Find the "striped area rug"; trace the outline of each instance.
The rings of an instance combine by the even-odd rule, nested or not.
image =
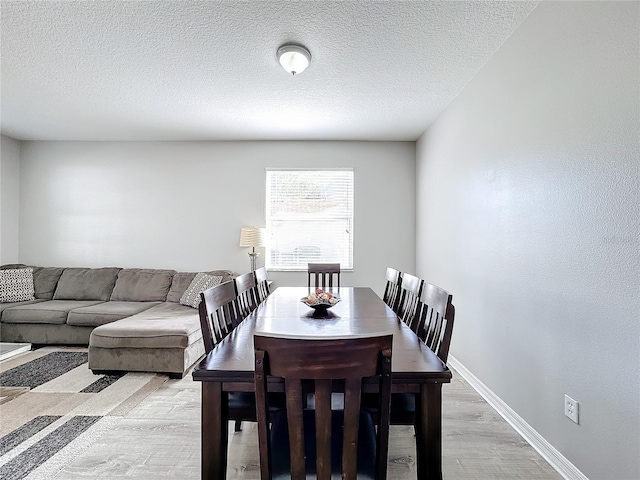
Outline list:
[[[45,347],[10,358],[0,363],[0,478],[4,480],[30,479],[34,480],[52,478],[132,409],[167,380],[167,376],[148,373],[126,373],[115,375],[94,375],[88,368],[88,356],[86,348],[59,348]]]

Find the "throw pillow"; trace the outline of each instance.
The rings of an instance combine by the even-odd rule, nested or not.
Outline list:
[[[222,280],[223,276],[214,276],[203,273],[197,273],[189,286],[185,291],[180,300],[181,304],[195,308],[198,308],[200,301],[200,293],[210,288],[220,284]]]
[[[0,303],[27,301],[35,299],[35,294],[33,278],[33,268],[20,268],[18,269],[8,269],[0,270]]]

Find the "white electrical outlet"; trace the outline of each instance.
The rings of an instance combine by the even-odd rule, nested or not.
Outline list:
[[[575,400],[565,394],[564,401],[564,411],[565,415],[577,424],[579,424],[579,403]]]

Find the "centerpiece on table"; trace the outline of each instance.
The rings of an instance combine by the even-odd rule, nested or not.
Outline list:
[[[332,294],[321,289],[317,289],[314,293],[302,298],[301,301],[306,305],[312,308],[317,309],[326,309],[330,308],[336,304],[341,300]]]

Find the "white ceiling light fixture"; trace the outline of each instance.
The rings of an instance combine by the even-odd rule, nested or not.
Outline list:
[[[301,73],[309,66],[311,59],[311,54],[305,47],[293,44],[284,44],[277,49],[277,58],[282,67],[289,73],[293,75]]]

